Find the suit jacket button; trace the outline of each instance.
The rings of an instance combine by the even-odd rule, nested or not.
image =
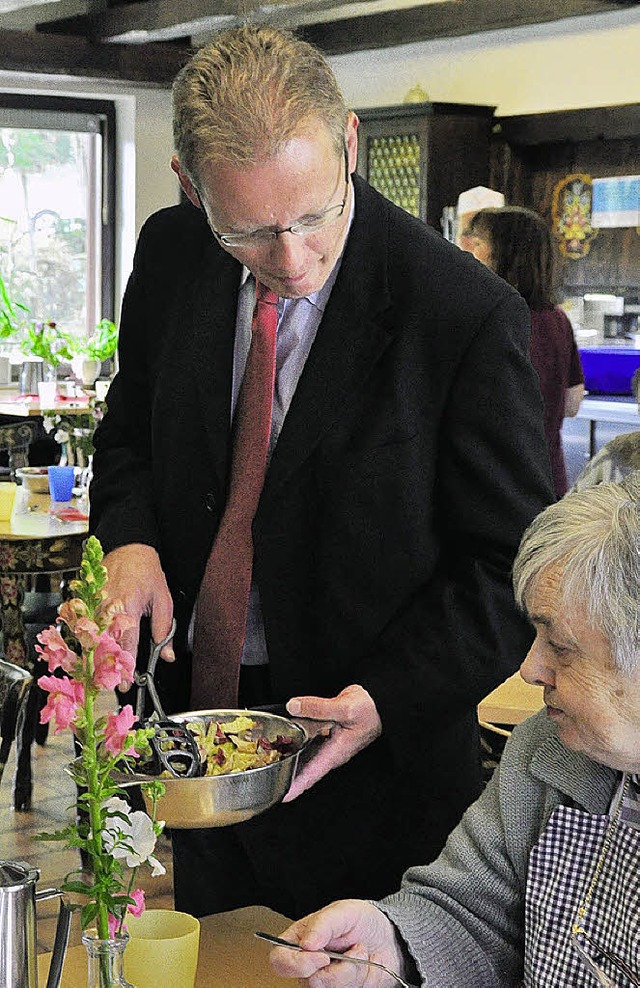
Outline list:
[[[216,497],[212,492],[208,492],[204,497],[204,503],[207,511],[214,512],[216,508]]]

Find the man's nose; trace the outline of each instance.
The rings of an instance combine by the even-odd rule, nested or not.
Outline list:
[[[520,674],[524,681],[535,686],[553,686],[555,682],[555,672],[549,661],[545,650],[536,638],[520,667]]]
[[[305,238],[287,231],[281,233],[272,241],[271,250],[272,257],[277,259],[277,263],[286,269],[287,273],[297,273],[301,261],[305,254],[306,250],[304,239]]]

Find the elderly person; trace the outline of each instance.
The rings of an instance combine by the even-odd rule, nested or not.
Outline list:
[[[401,890],[376,904],[344,899],[294,924],[282,935],[311,951],[327,948],[377,961],[416,984],[445,988],[495,988],[499,986],[640,985],[640,782],[640,627],[638,601],[640,586],[640,484],[630,479],[570,494],[543,512],[526,531],[514,565],[516,599],[525,608],[537,635],[520,671],[527,682],[544,686],[545,709],[515,729],[489,786],[453,832],[438,860],[429,867],[414,867],[405,874]],[[378,969],[331,962],[319,952],[295,952],[275,947],[271,961],[280,974],[308,979],[309,988],[390,987],[395,981]]]

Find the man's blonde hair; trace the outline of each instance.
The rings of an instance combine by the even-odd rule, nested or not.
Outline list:
[[[305,122],[317,126],[318,119],[326,124],[338,153],[344,148],[347,109],[333,73],[321,53],[309,44],[295,38],[291,33],[271,28],[245,25],[219,33],[213,42],[198,50],[178,75],[173,85],[173,119],[175,147],[181,166],[197,187],[204,162],[221,161],[242,167],[275,157],[282,145],[289,141]]]

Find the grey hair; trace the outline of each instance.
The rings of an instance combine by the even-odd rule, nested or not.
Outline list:
[[[275,157],[281,148],[304,126],[317,130],[318,120],[327,126],[337,153],[342,155],[348,113],[334,74],[323,56],[315,47],[295,37],[292,33],[270,27],[245,25],[218,33],[212,42],[197,51],[179,73],[173,85],[173,126],[175,147],[182,167],[194,184],[199,185],[203,164],[221,161],[244,167]]]
[[[631,674],[640,666],[640,481],[636,475],[617,483],[607,483],[570,493],[537,516],[524,534],[514,563],[513,583],[516,600],[521,609],[526,609],[540,577],[550,567],[560,566],[562,572],[561,583],[562,606],[568,611],[585,610],[590,624],[602,632],[610,644],[614,664],[619,671]]]

